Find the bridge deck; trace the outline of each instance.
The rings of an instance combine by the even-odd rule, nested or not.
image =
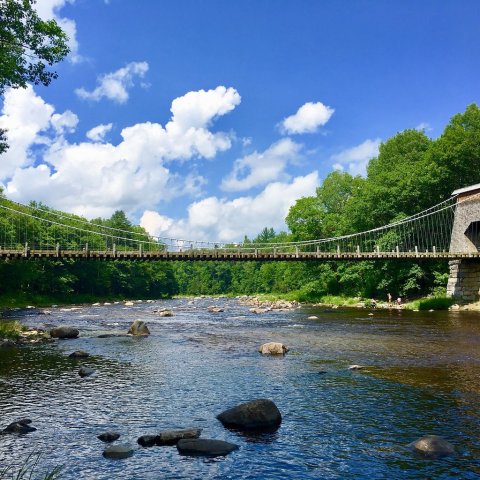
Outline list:
[[[366,252],[356,253],[294,252],[290,253],[240,252],[224,252],[215,250],[199,252],[186,251],[182,252],[100,251],[70,250],[10,250],[0,249],[0,259],[57,258],[98,260],[102,261],[109,260],[163,261],[279,261],[327,261],[331,260],[340,261],[385,260],[456,260],[465,259],[480,260],[480,252],[466,253],[440,252]]]

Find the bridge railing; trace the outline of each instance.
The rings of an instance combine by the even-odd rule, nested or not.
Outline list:
[[[367,231],[336,237],[301,241],[254,243],[250,242],[232,243],[190,240],[151,236],[144,230],[138,227],[124,228],[116,228],[98,221],[89,221],[81,217],[60,212],[36,204],[22,205],[0,197],[0,249],[18,251],[25,249],[42,251],[115,252],[136,252],[140,254],[152,252],[189,252],[193,255],[205,253],[238,254],[257,256],[267,254],[274,256],[283,254],[324,253],[338,254],[343,253],[358,254],[375,253],[428,252],[448,252],[454,216],[455,199],[450,199],[427,210],[384,226]]]

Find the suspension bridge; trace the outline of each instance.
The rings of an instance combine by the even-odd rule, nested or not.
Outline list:
[[[479,206],[480,184],[456,191],[450,198],[424,211],[398,221],[363,232],[329,238],[293,242],[253,243],[249,241],[238,243],[215,241],[204,241],[151,236],[138,226],[127,229],[115,228],[101,221],[89,221],[81,217],[53,210],[33,202],[29,205],[23,205],[0,197],[0,259],[56,258],[102,260],[116,260],[167,261],[174,260],[193,261],[197,260],[224,261],[340,261],[383,260],[421,260],[442,259],[447,260],[480,259],[478,240],[480,233],[480,213],[468,223],[464,236],[474,248],[467,248],[452,233],[459,222],[457,213],[460,202],[466,205],[474,199],[474,205]]]

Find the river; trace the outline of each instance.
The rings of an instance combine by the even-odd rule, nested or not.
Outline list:
[[[21,417],[30,417],[37,430],[24,436],[0,435],[0,472],[2,465],[21,464],[32,451],[41,452],[39,472],[63,464],[61,479],[91,480],[148,479],[471,479],[480,477],[480,314],[465,312],[437,312],[381,311],[308,308],[254,314],[236,300],[203,298],[125,304],[52,308],[47,316],[36,310],[20,312],[22,322],[30,326],[49,328],[61,324],[74,325],[82,332],[79,339],[28,347],[0,349],[0,428]],[[138,437],[168,428],[202,427],[202,437],[225,440],[237,444],[240,448],[226,457],[210,459],[179,456],[175,447],[142,448],[135,444]],[[215,417],[224,409],[255,398],[271,398],[283,414],[283,423],[276,433],[248,437],[225,429]],[[407,449],[405,445],[426,434],[441,434],[456,447],[456,455],[439,460],[421,459]],[[95,437],[106,430],[116,430],[122,434],[120,440],[138,447],[131,459],[109,460],[101,457],[105,445]],[[146,338],[117,337],[97,338],[100,333],[126,332],[134,319],[146,320],[152,334]],[[283,358],[260,356],[257,348],[266,341],[282,341],[291,351]],[[68,354],[81,348],[92,355],[83,361],[69,359]],[[97,373],[84,379],[78,375],[79,365],[94,367]],[[174,317],[160,318],[153,310],[171,307]],[[223,313],[210,313],[207,309],[212,303],[224,307]],[[350,364],[365,365],[364,370],[349,371]]]

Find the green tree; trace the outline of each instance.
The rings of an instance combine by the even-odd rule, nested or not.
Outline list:
[[[434,143],[430,156],[432,161],[438,165],[438,172],[437,191],[441,199],[446,198],[456,189],[474,184],[480,183],[480,108],[475,104],[471,104],[466,108],[465,112],[455,115],[445,129],[443,133]]]
[[[7,87],[18,88],[25,88],[27,83],[42,84],[46,86],[59,75],[49,68],[61,60],[69,53],[67,36],[53,19],[45,21],[39,18],[34,8],[35,0],[0,0],[0,95],[2,95]],[[0,154],[8,148],[4,129],[0,129]]]

